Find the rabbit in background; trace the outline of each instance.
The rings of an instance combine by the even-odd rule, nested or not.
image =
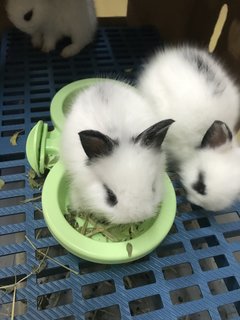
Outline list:
[[[238,144],[236,134],[240,127],[240,100],[239,89],[220,63],[204,50],[188,46],[179,46],[166,49],[156,53],[146,65],[138,81],[138,88],[159,114],[159,119],[172,118],[176,121],[171,127],[162,147],[167,153],[168,162],[179,174],[188,198],[191,202],[209,210],[222,210],[232,205],[235,201],[240,200],[240,148]]]
[[[93,0],[11,0],[7,0],[6,9],[9,18],[17,28],[31,36],[33,46],[37,48],[41,48],[42,51],[47,53],[55,49],[56,44],[58,40],[65,36],[71,38],[71,44],[67,45],[61,52],[61,56],[65,58],[75,55],[88,44],[92,41],[97,27],[97,20]]]

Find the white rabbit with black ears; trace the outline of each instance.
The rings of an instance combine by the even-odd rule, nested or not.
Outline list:
[[[124,83],[111,80],[103,80],[81,92],[74,100],[66,119],[61,138],[61,158],[64,164],[69,180],[70,207],[75,211],[86,210],[106,218],[110,222],[118,224],[142,221],[154,216],[159,203],[163,200],[164,194],[165,156],[160,147],[173,120],[168,119],[156,123],[156,115],[142,97],[138,94],[137,90]]]
[[[162,147],[167,153],[169,163],[174,164],[186,190],[188,199],[192,202],[206,209],[213,210],[220,210],[228,207],[240,198],[240,149],[237,143],[236,134],[240,127],[240,98],[238,88],[219,61],[204,50],[188,46],[180,46],[166,49],[156,53],[152,59],[148,62],[139,78],[138,87],[143,94],[157,111],[160,119],[172,118],[176,121],[170,129]]]
[[[71,38],[72,43],[66,46],[61,53],[62,57],[66,58],[75,55],[83,48],[92,41],[96,30],[97,22],[93,0],[11,0],[7,0],[6,7],[9,18],[17,28],[31,36],[33,46],[41,48],[43,52],[49,52],[55,49],[57,41],[66,36]]]

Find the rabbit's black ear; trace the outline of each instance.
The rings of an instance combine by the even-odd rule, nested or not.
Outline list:
[[[113,150],[117,143],[116,141],[98,131],[90,130],[85,130],[78,133],[82,146],[86,154],[91,161],[92,158],[106,156],[112,153]]]
[[[217,120],[213,122],[213,123],[210,127],[206,132],[202,140],[201,144],[201,148],[207,148],[205,147],[212,148],[216,148],[221,146],[228,142],[231,142],[232,138],[232,134],[231,131],[228,126],[224,122]]]
[[[163,142],[170,125],[175,121],[171,119],[167,119],[159,122],[153,125],[138,135],[134,140],[135,143],[141,142],[139,143],[143,146],[145,146],[150,148],[152,147],[158,149],[160,148]]]

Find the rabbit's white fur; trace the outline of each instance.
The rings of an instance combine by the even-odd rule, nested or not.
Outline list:
[[[240,106],[239,91],[234,82],[217,60],[212,57],[204,50],[187,46],[171,48],[158,52],[146,65],[144,70],[140,76],[138,86],[141,91],[159,113],[161,119],[172,117],[176,121],[171,127],[164,142],[164,148],[167,152],[169,161],[175,164],[181,177],[182,182],[187,191],[188,200],[209,210],[218,210],[226,208],[239,198],[240,194],[240,151],[237,147],[235,137],[223,146],[214,148],[199,148],[204,135],[216,119],[226,123],[234,135],[237,129],[236,125],[240,118]],[[193,185],[197,181],[200,172],[204,173],[204,183],[206,187],[206,195],[200,194],[193,189]]]
[[[56,44],[59,39],[65,36],[70,37],[72,42],[62,50],[61,55],[66,58],[76,54],[84,47],[92,41],[96,28],[97,22],[93,0],[11,0],[7,0],[6,8],[9,18],[18,29],[31,35],[33,46],[41,48],[45,53],[55,49]],[[24,15],[32,11],[32,15],[28,21],[24,20]]]
[[[66,118],[62,134],[60,154],[70,179],[70,204],[73,210],[89,210],[104,217],[113,223],[125,223],[141,221],[153,216],[159,203],[163,198],[164,192],[163,177],[165,170],[165,156],[160,151],[142,146],[138,143],[133,143],[132,138],[136,136],[149,126],[153,125],[156,121],[156,115],[135,89],[124,83],[105,79],[82,92],[76,97]],[[80,142],[78,132],[89,129],[96,130],[117,140],[119,144],[110,155],[96,159],[87,165],[87,157]],[[119,202],[113,206],[109,206],[106,201],[106,192],[104,185],[113,191]]]

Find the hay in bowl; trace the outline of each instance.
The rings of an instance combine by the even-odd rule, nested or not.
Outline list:
[[[165,184],[166,192],[165,197],[160,206],[159,212],[155,217],[136,224],[131,226],[127,229],[132,228],[133,232],[127,235],[124,230],[125,236],[122,233],[122,226],[120,225],[115,227],[114,234],[114,239],[111,239],[100,232],[91,236],[81,233],[81,229],[77,230],[74,228],[81,228],[86,227],[85,216],[79,215],[76,220],[78,225],[72,226],[64,216],[69,213],[68,188],[68,183],[64,172],[64,168],[61,162],[58,162],[49,173],[44,183],[42,195],[42,207],[45,220],[50,231],[59,243],[70,252],[75,255],[86,260],[99,263],[110,264],[124,263],[136,260],[146,255],[158,246],[168,233],[173,223],[176,212],[176,198],[173,186],[168,176],[165,174]],[[91,227],[91,221],[89,226]]]

